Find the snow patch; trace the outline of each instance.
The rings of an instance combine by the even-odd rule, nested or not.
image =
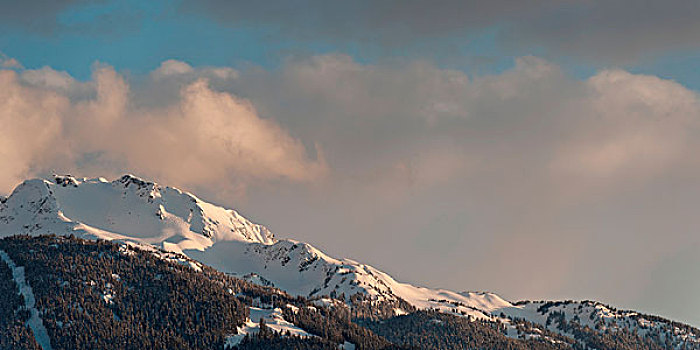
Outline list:
[[[20,293],[23,297],[25,302],[25,306],[30,313],[30,317],[27,323],[31,329],[38,344],[45,350],[50,350],[52,349],[47,331],[43,324],[38,311],[35,307],[36,300],[31,287],[26,281],[24,267],[17,266],[5,251],[0,250],[0,257],[9,267],[12,271],[14,281],[18,285]]]
[[[233,335],[226,337],[224,348],[236,346],[243,340],[246,335],[256,334],[260,331],[259,324],[261,319],[264,319],[266,326],[271,330],[284,336],[288,332],[292,335],[303,337],[311,337],[315,336],[311,334],[284,319],[281,308],[269,309],[250,307],[250,316],[246,321],[243,326],[237,328],[238,334]]]
[[[338,349],[351,350],[355,350],[355,345],[352,343],[345,341],[344,342],[344,343],[339,345]]]

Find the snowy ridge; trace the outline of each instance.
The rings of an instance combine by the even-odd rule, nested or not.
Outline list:
[[[171,187],[162,187],[155,183],[148,182],[131,175],[126,175],[110,183],[103,178],[89,179],[79,179],[68,176],[55,176],[52,182],[39,179],[28,180],[18,186],[0,207],[0,233],[73,233],[107,239],[125,239],[155,245],[171,251],[190,249],[204,250],[218,241],[241,241],[268,244],[275,242],[273,235],[263,226],[252,223],[234,211],[215,206],[200,200],[193,195]]]
[[[619,310],[599,302],[591,301],[570,301],[522,301],[513,306],[494,311],[497,313],[502,313],[514,320],[521,319],[542,325],[549,330],[567,336],[573,336],[564,329],[563,324],[569,323],[603,332],[615,332],[623,330],[630,331],[644,337],[659,333],[665,339],[677,343],[675,348],[681,348],[680,343],[694,344],[695,348],[700,348],[700,336],[698,330],[686,325],[655,316],[641,314],[635,311]]]
[[[19,289],[20,293],[23,297],[26,309],[30,311],[30,317],[27,323],[31,329],[37,343],[41,346],[43,350],[50,350],[52,349],[47,331],[43,324],[38,311],[35,306],[36,300],[30,285],[26,281],[24,267],[17,266],[5,251],[0,250],[0,257],[8,266],[12,270],[13,278]]]
[[[394,301],[400,298],[419,308],[435,308],[448,312],[484,318],[494,309],[511,306],[508,302],[492,293],[461,293],[417,287],[399,282],[376,268],[348,259],[336,259],[325,254],[309,244],[292,240],[277,240],[267,228],[249,221],[233,210],[223,208],[204,202],[191,194],[172,187],[164,187],[131,175],[125,175],[111,182],[103,178],[86,179],[69,176],[54,176],[53,180],[32,179],[20,184],[0,206],[0,236],[19,234],[75,234],[81,237],[123,241],[149,245],[186,256],[223,271],[280,288],[292,294],[313,297],[328,295],[338,298],[344,296],[346,300],[358,293],[374,301]]]

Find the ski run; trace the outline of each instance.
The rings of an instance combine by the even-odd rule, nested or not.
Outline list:
[[[47,331],[43,324],[38,311],[35,307],[35,298],[31,286],[26,282],[25,275],[25,269],[21,266],[17,266],[5,251],[0,250],[0,257],[8,266],[12,270],[13,278],[19,288],[20,294],[24,297],[25,306],[30,313],[30,317],[27,323],[31,329],[37,343],[41,346],[43,350],[50,350],[52,349]]]

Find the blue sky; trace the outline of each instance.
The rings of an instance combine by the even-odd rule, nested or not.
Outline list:
[[[107,177],[130,173],[195,192],[201,197],[237,209],[269,227],[279,236],[308,241],[331,254],[369,263],[405,281],[457,290],[491,290],[511,299],[595,299],[700,325],[700,287],[697,283],[700,251],[700,220],[695,211],[700,205],[700,96],[700,2],[687,0],[658,1],[511,1],[403,0],[335,2],[307,0],[277,2],[225,1],[53,1],[5,2],[0,17],[0,115],[0,194],[7,194],[23,179],[57,172]]]
[[[57,14],[57,26],[51,33],[35,32],[26,27],[8,28],[0,40],[3,51],[9,56],[17,58],[28,68],[38,68],[48,65],[58,70],[64,70],[81,79],[89,78],[92,64],[97,61],[109,63],[119,70],[131,71],[137,74],[148,72],[167,59],[180,59],[195,65],[229,65],[239,62],[256,62],[260,64],[271,64],[268,51],[278,49],[261,46],[260,36],[265,32],[251,29],[230,29],[200,17],[185,16],[177,13],[168,2],[151,2],[131,1],[88,6],[71,6]]]

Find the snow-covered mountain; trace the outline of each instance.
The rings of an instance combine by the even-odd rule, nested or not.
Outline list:
[[[264,226],[251,222],[236,212],[203,201],[191,194],[175,188],[163,186],[129,175],[110,182],[102,178],[90,179],[56,175],[52,180],[30,179],[17,186],[9,197],[0,199],[0,237],[18,234],[73,234],[81,237],[124,241],[153,246],[168,251],[179,253],[224,272],[248,279],[258,284],[277,287],[291,294],[312,298],[327,296],[348,301],[354,294],[372,302],[396,302],[402,300],[419,309],[438,309],[444,312],[504,323],[515,333],[519,320],[533,322],[543,330],[571,336],[575,329],[562,327],[562,319],[568,324],[578,323],[582,329],[622,329],[644,333],[655,328],[672,339],[689,341],[700,346],[696,329],[656,317],[615,310],[596,302],[574,302],[566,303],[528,302],[512,303],[490,292],[457,292],[419,287],[400,282],[374,267],[351,260],[330,257],[309,244],[292,240],[278,239]],[[393,312],[400,314],[406,312],[398,307]]]
[[[0,207],[0,232],[5,234],[18,232],[33,233],[74,233],[94,236],[106,239],[129,239],[144,243],[157,245],[169,250],[178,251],[184,249],[205,249],[218,241],[255,242],[265,244],[275,243],[272,234],[263,226],[252,223],[235,212],[202,201],[192,195],[170,187],[162,187],[157,184],[145,181],[131,175],[125,175],[112,183],[102,178],[92,179],[79,179],[68,176],[55,176],[53,181],[38,179],[28,180],[19,185]]]
[[[525,301],[519,302],[514,306],[499,310],[509,317],[509,323],[518,323],[510,321],[525,320],[544,326],[544,329],[574,338],[574,334],[590,330],[590,332],[615,332],[626,331],[644,337],[650,337],[661,336],[661,341],[670,344],[667,348],[680,348],[679,344],[685,343],[691,345],[693,349],[700,348],[700,335],[696,328],[677,322],[673,322],[657,316],[643,314],[628,310],[620,310],[596,301]]]
[[[460,293],[418,287],[398,281],[374,267],[348,259],[336,259],[325,254],[309,244],[292,240],[277,240],[266,227],[251,222],[233,210],[223,208],[203,201],[191,194],[172,187],[167,187],[129,175],[110,182],[102,178],[89,179],[55,175],[53,180],[33,179],[23,182],[0,205],[0,236],[19,234],[74,234],[81,237],[128,241],[151,245],[170,251],[180,253],[225,272],[247,278],[262,284],[280,288],[291,294],[312,297],[327,295],[349,298],[357,293],[375,301],[394,301],[400,298],[419,308],[433,308],[483,318],[491,311],[513,305],[493,293],[464,292]]]

